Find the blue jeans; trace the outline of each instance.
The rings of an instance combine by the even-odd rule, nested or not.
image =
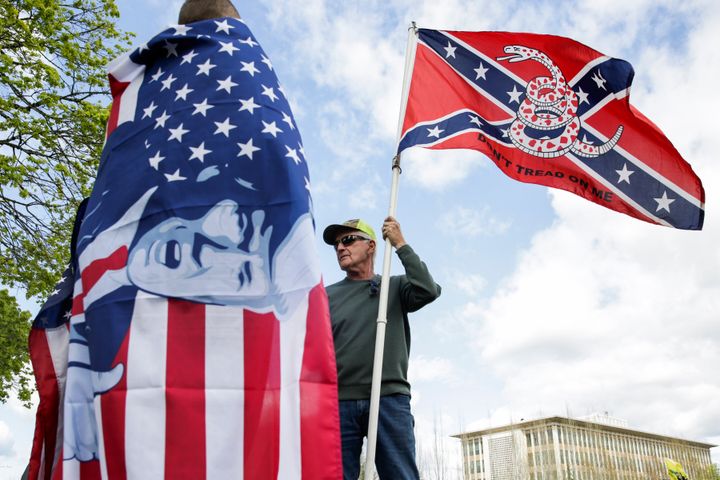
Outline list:
[[[395,394],[380,397],[375,463],[380,480],[419,480],[419,475],[415,460],[414,419],[410,410],[410,396],[401,394]],[[343,400],[339,402],[344,480],[357,480],[360,472],[360,457],[363,441],[363,437],[367,437],[370,399],[362,400]]]

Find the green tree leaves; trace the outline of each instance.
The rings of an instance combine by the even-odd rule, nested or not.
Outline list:
[[[117,30],[115,24],[119,12],[113,0],[0,0],[0,284],[21,287],[32,297],[42,301],[53,288],[69,258],[69,242],[75,210],[80,200],[90,193],[104,140],[104,131],[110,101],[104,65],[125,50],[130,36]],[[0,362],[2,383],[0,391],[0,401],[6,400],[6,373],[20,373],[19,365],[5,360],[27,358],[11,348],[21,348],[19,343],[7,348],[3,340]],[[14,300],[6,291],[1,301],[9,310],[0,317],[0,330],[17,327],[22,320],[27,337],[28,315],[17,309]]]
[[[28,405],[32,391],[31,372],[29,368],[29,358],[27,346],[28,342],[28,324],[31,314],[18,308],[16,301],[6,290],[0,290],[0,341],[0,402],[4,403],[9,398],[9,391],[16,390],[19,399]]]

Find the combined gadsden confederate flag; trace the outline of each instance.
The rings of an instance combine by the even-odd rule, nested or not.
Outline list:
[[[681,229],[702,229],[704,215],[704,192],[700,179],[660,130],[629,103],[630,88],[634,73],[629,63],[604,55],[568,38],[524,33],[443,31],[420,29],[398,153],[412,146],[440,149],[466,148],[482,151],[507,175],[520,181],[564,189],[606,207],[645,221]]]
[[[58,290],[72,300],[72,309],[44,310],[31,338],[38,378],[45,382],[47,395],[39,411],[30,478],[97,479],[339,479],[342,475],[335,362],[327,303],[316,255],[308,170],[299,133],[271,63],[243,21],[225,18],[171,27],[111,65],[110,76],[114,101],[97,179],[77,233],[74,287]]]

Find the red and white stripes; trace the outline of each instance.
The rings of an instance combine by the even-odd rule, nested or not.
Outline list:
[[[97,469],[81,468],[76,460],[64,461],[64,479],[108,478],[114,479],[158,478],[229,479],[335,479],[341,476],[334,360],[324,289],[319,284],[292,314],[280,321],[271,313],[257,313],[239,307],[207,305],[176,299],[168,299],[141,292],[137,294],[129,332],[116,360],[126,366],[126,375],[116,387],[95,399],[95,410],[100,432],[100,461]]]

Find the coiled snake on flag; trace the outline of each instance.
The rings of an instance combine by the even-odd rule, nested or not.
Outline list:
[[[594,145],[578,140],[581,122],[577,115],[578,101],[576,93],[567,84],[561,71],[547,55],[535,49],[518,45],[509,45],[504,47],[504,52],[510,55],[496,59],[512,62],[519,62],[527,60],[535,60],[548,69],[552,76],[537,76],[527,84],[525,98],[518,108],[516,118],[510,127],[509,134],[512,143],[523,152],[543,158],[555,158],[570,152],[586,158],[595,158],[609,151],[618,143],[624,127],[620,125],[611,139],[601,145]],[[526,127],[550,133],[562,129],[561,133],[553,133],[553,137],[546,135],[541,138],[533,138],[525,133]]]

